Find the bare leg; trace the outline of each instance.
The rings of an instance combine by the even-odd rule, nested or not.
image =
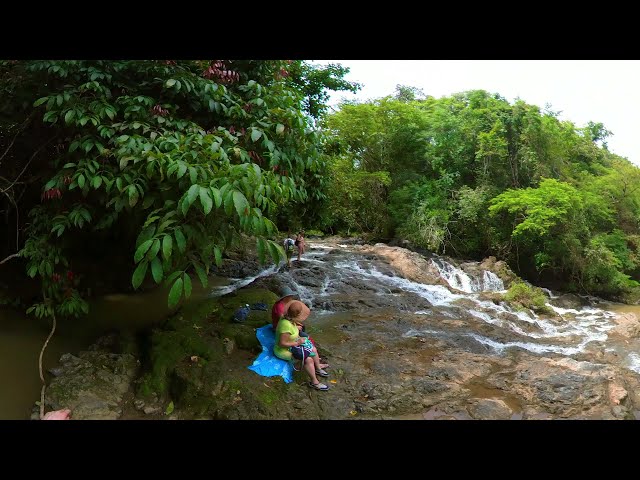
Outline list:
[[[313,385],[314,384],[315,385],[319,383],[319,381],[316,376],[314,362],[310,356],[305,359],[305,363],[304,368],[307,373],[311,379]]]
[[[324,363],[320,363],[320,361],[319,354],[316,347],[313,347],[312,351],[315,353],[315,356],[313,357],[316,368],[317,369],[323,369],[329,367],[329,364]]]

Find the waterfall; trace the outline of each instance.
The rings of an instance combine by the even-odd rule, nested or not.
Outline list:
[[[504,285],[501,279],[492,272],[484,270],[481,278],[473,278],[459,268],[441,259],[436,260],[432,260],[433,264],[437,267],[443,279],[453,288],[468,293],[473,293],[483,291],[504,291]]]

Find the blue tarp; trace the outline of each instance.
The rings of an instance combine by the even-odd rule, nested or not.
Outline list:
[[[283,360],[277,357],[273,353],[273,348],[275,344],[275,333],[271,325],[266,325],[256,330],[256,335],[259,341],[262,346],[263,350],[251,366],[247,367],[251,370],[265,377],[271,377],[279,375],[284,379],[285,383],[291,383],[293,380],[293,365],[288,361]]]

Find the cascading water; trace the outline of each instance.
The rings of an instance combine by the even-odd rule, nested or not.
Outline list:
[[[438,257],[436,259],[432,259],[432,263],[436,266],[442,277],[451,287],[464,292],[471,293],[483,291],[504,291],[504,285],[501,279],[493,272],[484,270],[481,278],[477,277],[472,277],[461,269]]]
[[[413,313],[428,318],[436,314],[444,318],[467,319],[474,318],[496,330],[496,336],[471,329],[454,333],[432,328],[406,330],[405,336],[465,337],[473,339],[499,355],[514,348],[520,348],[536,354],[558,354],[570,357],[583,352],[593,344],[606,344],[609,331],[615,327],[613,312],[591,307],[567,309],[547,304],[559,317],[540,316],[530,311],[515,311],[506,304],[480,300],[478,293],[484,291],[504,291],[503,281],[492,272],[483,270],[475,277],[439,257],[431,259],[441,275],[456,293],[441,285],[430,285],[412,281],[390,272],[374,259],[360,255],[353,246],[339,245],[340,255],[327,255],[337,247],[317,244],[304,255],[302,264],[294,265],[290,271],[281,269],[278,274],[283,282],[291,286],[319,316],[340,310],[330,300],[339,298],[344,302],[360,300],[365,303],[374,297],[390,306],[397,305],[403,310],[415,304]],[[309,274],[315,265],[327,267],[322,273],[326,276],[314,286],[299,280]],[[626,352],[626,364],[629,369],[640,372],[640,357],[631,352]],[[419,299],[423,304],[433,306],[427,309],[410,298]],[[459,307],[460,300],[476,306]],[[270,275],[274,271],[267,269],[258,276]],[[242,284],[236,282],[236,289]]]

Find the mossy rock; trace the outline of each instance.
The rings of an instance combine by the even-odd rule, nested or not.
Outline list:
[[[510,268],[506,262],[502,261],[498,261],[494,263],[493,271],[503,282],[505,288],[508,289],[515,283],[522,281]]]
[[[144,377],[141,385],[140,392],[143,396],[148,396],[152,391],[162,396],[167,392],[168,380],[173,371],[180,362],[192,356],[197,356],[207,360],[219,358],[221,354],[221,349],[215,349],[213,343],[205,341],[200,332],[191,325],[183,325],[174,331],[167,331],[155,330],[152,334],[150,355],[151,369]]]
[[[262,348],[256,336],[256,333],[254,328],[248,325],[240,324],[227,324],[222,331],[222,336],[232,339],[239,348],[254,352],[261,352]]]
[[[183,361],[175,367],[170,376],[169,391],[171,397],[179,408],[183,409],[187,409],[195,415],[202,415],[207,413],[212,407],[215,408],[215,400],[212,394],[210,386],[215,383],[208,381],[211,377],[216,378],[219,374],[219,370],[216,365],[211,363]]]
[[[247,288],[238,290],[232,294],[227,295],[219,298],[218,309],[218,316],[223,321],[232,321],[235,311],[246,304],[252,305],[258,303],[263,303],[267,306],[267,311],[256,310],[252,310],[247,318],[247,322],[256,323],[261,326],[270,322],[270,312],[273,305],[279,297],[276,294],[264,288]]]
[[[548,307],[546,305],[547,298],[541,289],[527,284],[523,282],[517,282],[512,284],[508,291],[504,296],[505,300],[518,310],[525,310],[530,309],[537,313],[542,314],[553,315],[553,311]]]

